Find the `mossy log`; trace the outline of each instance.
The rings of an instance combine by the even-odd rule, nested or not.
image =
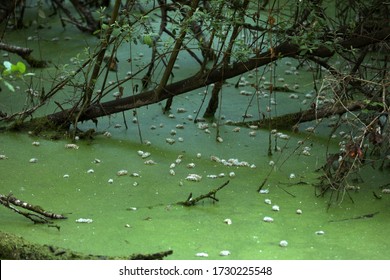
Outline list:
[[[0,259],[19,260],[160,260],[173,253],[172,250],[149,254],[134,254],[127,256],[113,257],[111,256],[84,254],[65,249],[64,249],[49,245],[43,245],[31,243],[21,237],[8,233],[0,232]]]
[[[341,115],[349,111],[362,110],[368,106],[362,102],[356,101],[351,101],[344,104],[334,104],[327,106],[322,107],[318,109],[311,109],[302,111],[279,116],[270,119],[266,118],[260,120],[237,122],[232,123],[232,125],[241,126],[247,126],[256,125],[262,128],[266,128],[271,127],[277,129],[294,129],[298,124],[323,118],[329,117],[335,115]]]

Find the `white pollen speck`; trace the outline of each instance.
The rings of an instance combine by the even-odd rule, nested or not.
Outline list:
[[[279,244],[281,248],[282,247],[287,247],[288,246],[288,242],[285,240],[281,240]]]

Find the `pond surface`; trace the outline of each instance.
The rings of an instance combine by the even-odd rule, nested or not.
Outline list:
[[[202,104],[204,88],[175,98],[170,115],[162,113],[163,103],[137,109],[137,122],[133,121],[133,111],[100,119],[97,127],[98,135],[91,141],[77,140],[78,149],[65,149],[71,140],[50,140],[44,137],[39,138],[25,133],[4,132],[0,136],[0,153],[9,157],[0,161],[1,194],[12,194],[19,199],[41,206],[46,210],[66,215],[68,219],[55,222],[61,229],[37,225],[3,207],[0,208],[0,230],[19,235],[32,242],[54,245],[85,253],[114,256],[138,253],[151,253],[173,249],[173,254],[167,259],[199,259],[196,253],[207,253],[210,259],[389,259],[390,213],[390,196],[383,194],[381,199],[374,199],[373,191],[380,193],[379,186],[388,183],[388,170],[383,173],[366,166],[359,172],[365,181],[356,185],[361,189],[344,194],[328,208],[330,196],[317,197],[314,185],[323,173],[314,171],[324,164],[327,149],[334,152],[338,150],[338,136],[328,144],[327,125],[319,125],[315,133],[306,133],[305,128],[313,124],[302,125],[300,133],[282,132],[290,135],[287,140],[271,138],[273,146],[279,146],[281,151],[274,151],[272,156],[268,156],[269,130],[237,127],[225,124],[227,120],[240,121],[246,110],[256,118],[269,104],[269,98],[263,97],[252,103],[252,96],[240,95],[241,90],[254,91],[248,86],[236,89],[237,77],[224,86],[219,123],[206,122],[208,131],[192,121],[200,109],[200,117],[206,106]],[[289,93],[277,93],[277,114],[281,114],[307,108],[303,101],[312,89],[312,73],[303,71],[298,75],[284,75],[294,61],[280,61],[277,70],[284,83],[299,84],[298,99],[289,99]],[[61,60],[52,63],[64,63],[85,46],[85,39],[73,32],[73,40],[66,40],[67,35],[41,31],[47,40],[43,42],[48,57],[57,57],[61,49]],[[1,92],[1,107],[15,111],[24,105],[26,85],[22,85],[17,93]],[[221,186],[229,180],[229,184],[216,194],[217,202],[206,198],[193,207],[180,206],[176,202],[185,201],[192,192],[194,198]],[[192,72],[192,59],[184,56],[180,60],[180,69],[176,70],[178,80]],[[247,162],[247,166],[226,166],[214,158]],[[203,178],[198,182],[186,180],[188,174],[198,174]],[[42,72],[43,77],[51,77],[55,70],[54,65]],[[91,121],[79,125],[81,129],[96,128]],[[128,70],[125,64],[120,64],[118,75],[125,75]],[[380,212],[372,218],[349,219],[376,212]],[[257,190],[264,181],[268,193],[260,194]],[[310,156],[301,155],[303,147],[310,147]],[[76,223],[79,218],[92,219],[93,223]],[[119,170],[128,170],[127,176],[117,176]],[[151,155],[143,159],[138,151],[147,152]],[[225,257],[218,254],[227,249],[231,254]],[[255,79],[258,72],[254,72],[245,79]],[[289,242],[287,247],[279,246],[281,240]],[[168,144],[166,138],[174,138],[175,144]],[[57,48],[66,41],[69,48]],[[273,218],[273,222],[264,222],[265,217]],[[148,52],[143,49],[144,59],[148,59]],[[59,37],[59,41],[49,40],[52,36]],[[47,106],[42,112],[50,111],[53,107]],[[222,142],[215,141],[218,135],[223,138]],[[155,164],[144,164],[148,160],[153,160]],[[272,209],[275,205],[279,206],[279,212]],[[125,129],[124,116],[129,127]],[[38,160],[34,163],[28,162],[33,158]],[[125,58],[128,53],[119,53]]]

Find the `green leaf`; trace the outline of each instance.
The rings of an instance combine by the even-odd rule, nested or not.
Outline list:
[[[7,75],[11,74],[12,70],[12,66],[13,66],[11,62],[7,61],[4,61],[3,64],[5,68],[4,72],[3,70],[3,75]]]
[[[144,44],[148,45],[150,47],[154,46],[153,45],[153,41],[152,37],[148,34],[146,35],[144,35],[143,40]]]
[[[22,74],[25,73],[26,69],[26,65],[22,62],[17,62],[17,64],[16,64],[20,73]]]
[[[18,72],[21,74],[25,73],[26,69],[26,65],[22,62],[17,62],[17,64],[15,65],[8,61],[4,61],[3,64],[6,69],[3,72],[4,75],[8,75],[12,73],[16,73]]]
[[[12,63],[8,61],[4,61],[3,63],[4,67],[8,70],[11,70],[12,64]]]

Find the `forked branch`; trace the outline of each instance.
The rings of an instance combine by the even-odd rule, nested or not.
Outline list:
[[[192,197],[192,193],[191,192],[186,201],[177,202],[176,204],[186,206],[193,206],[200,201],[204,199],[209,198],[216,202],[220,201],[216,198],[216,193],[229,184],[230,181],[229,180],[224,183],[224,184],[217,188],[211,191],[206,194],[201,195],[195,198]]]

